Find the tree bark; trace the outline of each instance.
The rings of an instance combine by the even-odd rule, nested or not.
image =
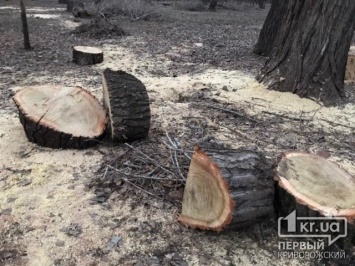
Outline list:
[[[24,128],[28,140],[42,146],[54,148],[71,148],[82,149],[98,144],[97,140],[101,139],[105,131],[107,120],[105,111],[99,102],[87,91],[79,87],[66,87],[60,86],[47,85],[39,86],[25,87],[17,92],[13,98],[16,105],[18,107],[20,120]]]
[[[274,216],[273,199],[274,201],[274,183],[272,180],[272,172],[270,166],[262,154],[246,150],[217,150],[208,152],[212,159],[205,154],[200,148],[196,146],[191,162],[184,192],[182,207],[182,212],[179,218],[179,222],[190,227],[218,231],[222,230],[226,227],[231,228],[236,228],[246,226],[265,218]]]
[[[123,71],[114,71],[110,69],[106,69],[102,74],[103,84],[103,98],[104,106],[108,112],[110,121],[109,125],[109,129],[112,139],[117,142],[128,141],[147,138],[150,126],[150,119],[151,117],[149,99],[147,91],[143,83],[135,77]]]
[[[26,10],[25,6],[23,2],[23,0],[20,0],[21,16],[22,25],[24,40],[24,48],[29,50],[30,49],[31,49],[30,41],[29,37],[29,33],[27,19]]]
[[[274,43],[279,30],[283,22],[282,18],[286,10],[287,6],[285,1],[279,0],[273,0],[268,14],[266,19],[264,23],[257,42],[254,48],[253,53],[264,56],[269,56],[274,46]]]
[[[286,92],[291,92],[303,97],[314,98],[323,102],[325,106],[336,105],[343,102],[344,98],[344,80],[346,64],[349,49],[355,26],[355,1],[349,0],[337,0],[333,1],[321,0],[312,1],[300,0],[285,0],[284,3],[287,7],[283,18],[288,22],[282,23],[274,43],[274,47],[270,56],[257,79],[261,82],[267,84],[270,89]]]

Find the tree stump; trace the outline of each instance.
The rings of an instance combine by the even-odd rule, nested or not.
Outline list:
[[[349,52],[347,62],[345,77],[345,80],[354,81],[355,81],[355,46],[351,46]]]
[[[109,115],[110,122],[109,125],[109,129],[112,139],[119,142],[146,138],[149,132],[151,115],[148,94],[146,88],[142,82],[135,77],[123,71],[114,71],[110,69],[106,69],[102,74],[103,86],[103,98],[104,106]]]
[[[196,146],[194,151],[189,170],[184,193],[182,207],[182,212],[179,218],[179,222],[192,228],[196,228],[219,231],[228,226],[230,228],[236,228],[251,224],[265,218],[274,216],[274,209],[273,205],[274,195],[274,183],[272,180],[272,170],[263,155],[252,151],[244,150],[221,150],[209,152],[213,161],[204,153],[202,149]]]
[[[103,60],[103,51],[100,49],[95,47],[81,46],[76,46],[74,47],[73,48],[73,61],[79,65],[88,65],[101,63]]]
[[[278,208],[284,215],[294,210],[299,204],[307,207],[303,215],[307,216],[310,211],[314,215],[314,211],[319,212],[322,216],[345,217],[350,221],[355,222],[355,178],[351,176],[344,170],[334,163],[320,156],[306,153],[288,153],[283,155],[277,167],[275,179],[278,183],[278,190],[283,196],[277,199]],[[286,195],[290,195],[294,200],[290,202],[286,200]]]
[[[284,154],[281,158],[276,169],[276,174],[274,178],[277,183],[275,199],[275,204],[280,216],[285,217],[296,210],[297,216],[304,217],[345,217],[347,220],[348,233],[345,243],[340,244],[344,247],[352,242],[351,246],[355,244],[355,178],[350,175],[336,164],[320,156],[311,154],[293,152]]]
[[[80,149],[89,147],[97,144],[97,140],[103,136],[107,122],[106,113],[100,103],[87,91],[79,87],[69,87],[48,85],[46,86],[39,86],[25,87],[16,93],[13,99],[19,111],[20,120],[24,128],[28,140],[42,146],[54,148],[75,148]]]

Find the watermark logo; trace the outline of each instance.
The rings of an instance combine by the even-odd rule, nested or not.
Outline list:
[[[332,244],[340,238],[347,236],[347,222],[346,218],[342,217],[333,218],[331,217],[296,217],[296,211],[292,211],[288,216],[284,217],[280,217],[278,220],[278,237],[299,238],[318,238],[316,239],[324,238],[328,239],[328,245]]]

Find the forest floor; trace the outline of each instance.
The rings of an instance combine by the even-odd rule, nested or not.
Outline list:
[[[278,258],[278,243],[285,240],[278,238],[275,220],[269,220],[245,229],[218,233],[193,230],[181,226],[177,221],[180,210],[184,182],[189,162],[187,158],[197,143],[206,149],[219,147],[253,149],[264,153],[270,164],[274,164],[281,153],[287,151],[328,152],[331,159],[355,176],[355,105],[351,102],[338,107],[325,107],[313,100],[300,98],[293,94],[270,91],[256,81],[255,76],[266,60],[251,53],[268,10],[260,10],[243,5],[235,10],[219,8],[217,12],[192,12],[177,10],[172,6],[161,6],[164,16],[159,20],[129,22],[125,20],[120,21],[120,26],[127,32],[127,36],[110,35],[103,38],[91,38],[86,34],[72,33],[79,24],[56,0],[28,1],[28,17],[32,50],[24,51],[18,2],[11,0],[0,4],[0,265],[253,265],[322,265],[323,262],[306,259]],[[149,139],[128,144],[112,144],[107,140],[95,147],[85,150],[56,150],[40,147],[27,141],[11,96],[21,86],[45,84],[59,84],[85,87],[101,100],[101,71],[106,68],[119,69],[134,74],[146,85],[151,102],[152,122]],[[78,66],[71,62],[72,48],[76,45],[100,46],[104,51],[104,62],[94,66]],[[171,140],[182,150],[175,155]],[[180,163],[178,170],[174,165],[175,156]],[[140,179],[128,179],[134,175],[147,177]],[[347,89],[354,90],[353,84],[348,84]],[[163,178],[163,182],[148,177]],[[161,166],[171,172],[163,172]]]

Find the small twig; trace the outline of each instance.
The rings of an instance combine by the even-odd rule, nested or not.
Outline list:
[[[312,120],[313,119],[303,118],[297,117],[293,117],[282,114],[277,113],[268,111],[262,111],[262,113],[278,116],[286,119],[298,121],[304,122],[302,121],[308,121],[308,122]]]
[[[164,178],[152,177],[148,175],[151,173],[151,172],[146,175],[141,175],[126,173],[125,172],[118,169],[109,165],[107,165],[107,168],[109,168],[125,176],[133,177],[133,179],[145,179],[158,180],[162,180],[169,181],[167,180],[180,181],[186,181],[182,179],[174,179]]]
[[[175,176],[175,174],[169,170],[162,166],[155,160],[151,158],[147,155],[138,149],[137,149],[129,144],[127,143],[125,143],[125,145],[138,152],[144,156],[144,157],[148,159],[152,162],[158,167],[167,172]]]
[[[122,180],[123,180],[129,184],[146,193],[147,194],[152,196],[158,199],[162,199],[156,195],[155,195],[152,193],[146,190],[135,184],[131,182],[127,179],[126,178],[122,178]]]
[[[177,157],[177,153],[176,149],[178,148],[178,144],[170,138],[169,134],[166,130],[166,135],[171,145],[175,148],[174,151],[174,156],[172,156],[173,163],[176,167],[179,173],[182,178],[183,179],[185,180],[186,179],[182,173],[181,171]],[[171,153],[171,150],[170,151]]]
[[[206,106],[204,107],[210,107],[214,109],[215,109],[228,113],[230,113],[239,117],[244,118],[253,122],[258,123],[258,121],[253,118],[247,116],[239,113],[233,110],[228,109],[217,106],[211,104],[195,103],[197,102],[191,104]]]

